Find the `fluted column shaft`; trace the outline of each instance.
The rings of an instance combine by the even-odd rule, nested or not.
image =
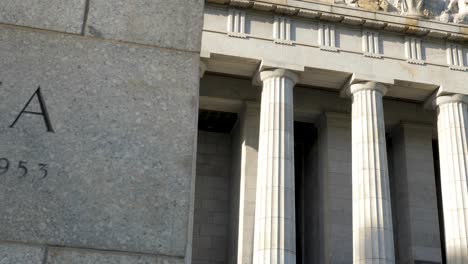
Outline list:
[[[373,82],[351,84],[350,91],[353,100],[352,105],[352,158],[353,212],[353,264],[391,264],[395,263],[389,184],[383,106],[382,98],[386,91],[385,87],[381,84]]]
[[[295,218],[294,171],[293,88],[297,80],[297,75],[290,71],[281,69],[262,71],[259,76],[263,83],[261,99],[258,163],[254,243],[254,264],[289,264],[296,263]]]
[[[435,102],[437,106],[438,114],[438,130],[440,161],[440,171],[445,231],[446,252],[447,264],[464,264],[468,263],[468,245],[467,241],[468,233],[468,130],[468,97],[461,95],[455,95],[451,96],[442,96],[437,98]]]

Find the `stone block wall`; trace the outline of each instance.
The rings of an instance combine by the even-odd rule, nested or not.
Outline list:
[[[194,230],[193,241],[193,264],[222,264],[227,263],[229,243],[230,201],[231,150],[231,135],[227,134],[199,131],[198,136],[197,166],[195,196]]]
[[[353,244],[352,223],[352,185],[351,181],[352,177],[351,162],[351,123],[349,114],[325,112],[318,123],[318,164],[319,204],[318,226],[319,231],[318,236],[319,245],[316,250],[317,263],[344,264],[352,260],[353,255],[352,248]]]
[[[0,263],[68,264],[109,263],[190,263],[191,257],[196,140],[199,86],[199,62],[204,0],[162,0],[109,1],[89,0],[3,0],[0,6],[0,153],[0,245]],[[21,111],[26,106],[25,110],[39,112],[50,122],[50,127],[41,116]],[[46,115],[40,105],[44,104],[48,110]]]
[[[393,176],[395,180],[394,194],[394,204],[396,219],[397,234],[396,238],[398,246],[400,263],[414,263],[419,261],[433,263],[442,263],[442,256],[441,251],[436,187],[432,144],[433,126],[425,124],[403,122],[392,132],[393,150]]]

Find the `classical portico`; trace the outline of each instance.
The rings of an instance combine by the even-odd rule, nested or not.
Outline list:
[[[200,214],[195,213],[194,263],[235,263],[250,264],[279,263],[360,264],[429,263],[468,264],[467,234],[468,230],[468,162],[467,114],[468,108],[468,49],[466,45],[468,26],[428,19],[418,1],[407,1],[410,9],[404,14],[369,11],[359,7],[359,1],[342,5],[305,1],[227,1],[206,1],[201,59],[205,67],[200,90],[200,110],[202,114],[233,115],[230,125],[218,130],[215,121],[202,126],[211,133],[220,133],[231,140],[223,145],[230,150],[230,172],[223,174],[226,192],[222,199],[224,206],[213,208],[207,205],[215,198],[200,198]],[[216,172],[209,178],[204,176],[199,185],[211,185]],[[227,217],[222,224],[213,220],[220,212]],[[227,241],[221,251],[216,241]],[[202,140],[201,145],[212,144]]]

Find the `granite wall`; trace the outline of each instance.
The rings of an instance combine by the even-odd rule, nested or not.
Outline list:
[[[29,0],[25,1],[5,0],[0,6],[0,125],[0,239],[0,260],[4,263],[180,263],[190,262],[193,210],[194,168],[198,106],[200,41],[201,36],[203,0],[137,0],[133,1],[115,0]]]

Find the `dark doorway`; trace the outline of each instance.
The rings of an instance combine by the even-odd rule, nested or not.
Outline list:
[[[306,250],[308,242],[306,238],[310,237],[308,228],[310,228],[311,219],[307,209],[312,207],[312,204],[308,204],[311,200],[309,196],[310,194],[308,186],[310,182],[311,171],[313,164],[311,161],[312,149],[313,144],[316,140],[317,132],[313,123],[295,122],[294,127],[295,157],[295,202],[296,224],[296,263],[306,263],[308,258],[305,254],[310,253]]]
[[[442,258],[442,264],[446,264],[446,253],[445,236],[444,219],[443,210],[442,195],[441,186],[440,167],[439,148],[437,140],[433,140],[432,144],[433,154],[434,166],[435,178],[437,197],[437,203],[439,222],[440,238]]]

